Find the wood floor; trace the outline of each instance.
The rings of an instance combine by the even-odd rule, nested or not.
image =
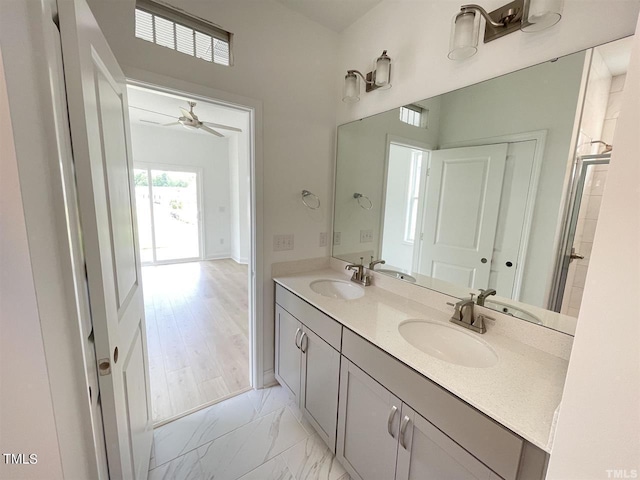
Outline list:
[[[240,265],[229,259],[143,267],[143,283],[148,342],[153,419],[156,424],[228,395],[245,390],[249,387],[248,296],[248,274],[246,265]]]

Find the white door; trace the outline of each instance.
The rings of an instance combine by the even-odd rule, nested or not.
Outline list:
[[[399,432],[401,401],[355,365],[343,357],[341,368],[337,447],[336,456],[354,480],[392,480],[395,476],[398,433]]]
[[[300,404],[302,410],[313,425],[320,436],[335,454],[339,380],[340,370],[340,353],[308,328],[303,325],[303,335],[300,339],[302,355],[301,395]]]
[[[427,188],[421,248],[419,273],[455,284],[475,288],[486,288],[488,284],[498,216],[508,144],[497,144],[486,146],[469,147],[432,151]]]
[[[125,78],[84,0],[58,1],[66,86],[80,213],[81,227],[86,263],[95,346],[99,368],[100,390],[110,478],[142,479],[147,477],[152,438],[152,427],[144,311],[134,209],[133,176]]]
[[[450,480],[496,480],[500,478],[463,448],[406,405],[402,404],[402,419],[399,435],[396,480],[422,480],[427,479]]]
[[[498,219],[488,288],[496,289],[497,295],[517,300],[516,294],[519,289],[517,283],[517,274],[522,266],[518,262],[523,236],[530,233],[529,228],[525,228],[525,213],[530,192],[529,191],[537,141],[533,139],[529,141],[509,143],[502,189],[502,201],[500,202]]]

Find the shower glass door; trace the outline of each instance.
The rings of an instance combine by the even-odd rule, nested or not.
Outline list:
[[[171,168],[164,166],[159,168],[137,166],[134,172],[139,239],[142,264],[158,264],[201,259],[200,192],[200,175],[198,171],[187,171],[182,167]]]

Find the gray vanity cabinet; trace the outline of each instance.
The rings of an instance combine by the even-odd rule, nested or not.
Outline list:
[[[300,407],[307,418],[312,424],[320,436],[335,453],[336,435],[336,418],[340,369],[340,353],[334,349],[311,330],[304,325],[303,330],[304,336],[301,341],[302,361]]]
[[[336,456],[354,480],[422,480],[427,479],[450,480],[500,480],[491,470],[413,410],[349,360],[343,358],[341,376],[337,449]]]
[[[395,478],[396,459],[401,407],[401,401],[355,365],[343,357],[341,372],[338,433],[336,456],[354,480],[391,480]]]
[[[302,324],[288,312],[276,304],[275,329],[276,346],[275,371],[275,375],[280,384],[287,389],[294,398],[299,401],[300,395],[301,365],[301,356],[298,344],[298,340],[301,335]]]
[[[277,284],[276,289],[276,316],[275,320],[276,336],[275,377],[295,397],[302,412],[331,450],[335,454],[340,366],[340,350],[342,328],[338,323]]]
[[[428,479],[451,480],[500,480],[498,476],[483,464],[426,420],[405,404],[402,404],[396,473],[395,480],[421,480]]]

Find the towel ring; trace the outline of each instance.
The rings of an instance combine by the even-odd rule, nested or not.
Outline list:
[[[371,210],[373,205],[370,199],[365,195],[358,193],[354,193],[353,198],[357,199],[357,201],[360,207],[366,210]],[[362,200],[363,199],[365,199],[367,203],[368,201],[368,206],[363,205]]]
[[[319,208],[321,204],[318,196],[307,190],[302,190],[302,201],[305,206],[312,210],[315,210]],[[310,205],[307,201],[307,197],[311,197],[316,200],[315,201],[315,206]]]

